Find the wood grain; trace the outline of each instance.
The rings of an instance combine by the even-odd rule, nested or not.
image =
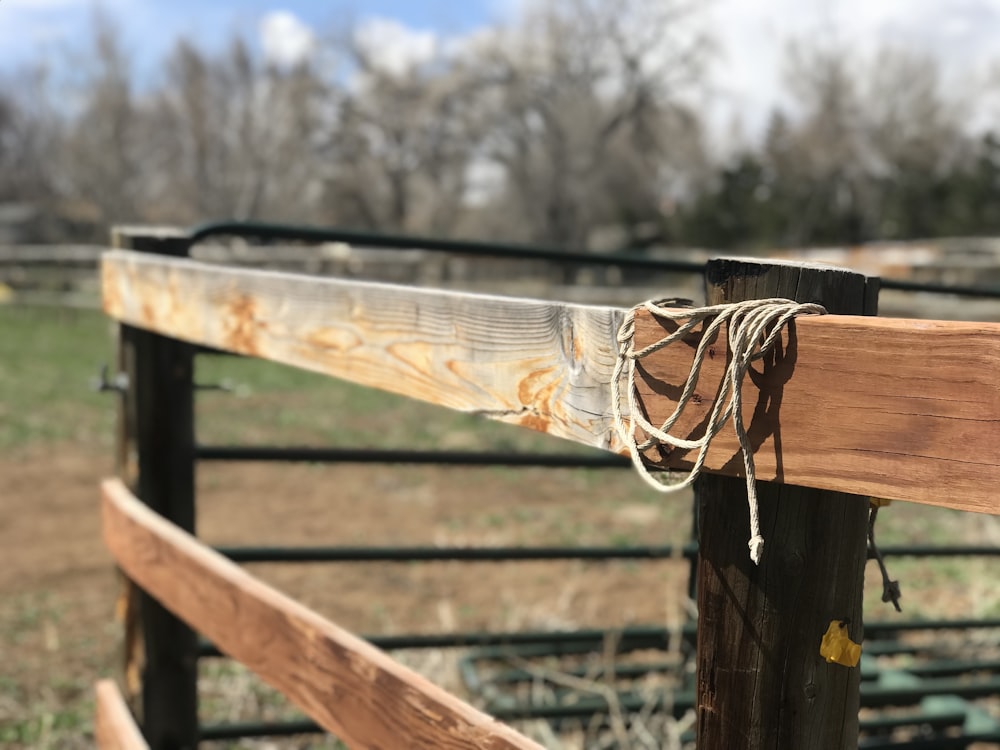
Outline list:
[[[104,311],[123,322],[203,345],[269,359],[623,453],[612,424],[609,385],[616,355],[615,335],[625,311],[619,309],[477,295],[223,267],[115,250],[102,258]],[[833,315],[798,321],[785,342],[784,357],[746,379],[744,397],[761,479],[1000,514],[1000,497],[992,490],[1000,481],[1000,324],[880,319]],[[642,405],[655,420],[669,414],[690,365],[690,352],[672,346],[643,362]],[[735,439],[727,429],[710,455],[708,470],[738,476]],[[721,346],[703,374],[702,406],[691,412],[697,422],[707,409],[726,356]],[[660,324],[640,314],[637,320],[637,340],[640,345],[662,335]],[[684,454],[652,458],[668,465],[685,466]]]
[[[397,663],[384,653],[259,581],[153,512],[136,499],[117,478],[102,482],[103,540],[118,563],[133,580],[218,646],[221,651],[242,662],[272,686],[280,690],[304,712],[351,747],[400,747],[448,750],[541,750],[539,746]]]
[[[821,637],[832,620],[849,620],[851,635],[860,642],[869,499],[840,492],[757,480],[761,530],[765,543],[759,566],[752,563],[748,554],[749,527],[746,484],[743,478],[703,475],[695,485],[698,519],[699,553],[697,568],[698,624],[697,666],[698,746],[702,750],[797,750],[801,748],[852,750],[858,747],[859,670],[826,663],[819,653]],[[874,314],[875,298],[868,287],[877,282],[843,269],[753,261],[711,260],[706,271],[706,295],[710,304],[775,296],[823,303],[830,311]],[[780,419],[786,418],[782,399]]]
[[[487,296],[236,269],[120,251],[105,254],[102,266],[104,310],[119,320],[185,340],[235,352],[262,357],[526,427],[602,448],[619,449],[608,407],[608,385],[616,354],[615,335],[623,313],[616,309]]]
[[[116,684],[111,680],[102,680],[95,684],[95,700],[96,704],[94,730],[96,745],[100,750],[149,750],[149,747],[138,728]]]
[[[996,324],[906,320],[834,315],[799,319],[784,339],[781,355],[755,368],[743,385],[744,418],[755,447],[756,474],[759,479],[932,504],[969,511],[1000,513],[1000,495],[994,490],[1000,483],[1000,327]],[[642,403],[655,424],[671,414],[693,358],[693,348],[670,347],[643,361]],[[676,433],[690,436],[706,419],[725,365],[726,351],[723,343],[705,363],[698,395],[702,403],[692,403]],[[734,432],[727,428],[713,442],[705,468],[726,475],[740,475],[743,466]],[[664,327],[646,315],[637,320],[637,345],[642,346],[663,336]],[[678,451],[665,462],[675,466],[688,466],[692,457]]]

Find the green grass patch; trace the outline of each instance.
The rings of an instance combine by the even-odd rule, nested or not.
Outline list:
[[[41,442],[64,441],[98,442],[110,445],[114,401],[112,395],[93,392],[92,385],[101,365],[112,361],[112,326],[102,312],[42,307],[0,306],[0,450]]]
[[[85,732],[89,730],[91,725],[92,701],[80,703],[72,703],[59,710],[47,710],[26,719],[0,723],[0,745],[11,747],[19,746],[37,748],[66,748],[73,737],[83,739]]]

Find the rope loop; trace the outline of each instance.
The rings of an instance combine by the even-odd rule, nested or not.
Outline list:
[[[658,492],[674,492],[691,485],[700,474],[711,442],[731,418],[740,446],[745,468],[751,535],[748,545],[752,561],[759,565],[764,543],[760,530],[753,454],[742,416],[742,382],[752,363],[765,357],[780,339],[782,331],[797,316],[826,314],[826,309],[818,304],[795,302],[781,297],[685,309],[670,306],[671,300],[645,301],[628,311],[617,334],[618,356],[612,378],[612,404],[615,427],[642,479]],[[684,338],[703,323],[704,327],[693,362],[674,412],[659,426],[653,425],[643,414],[635,384],[636,362]],[[723,324],[727,325],[730,358],[712,406],[704,434],[694,438],[678,437],[670,432],[691,400],[698,383],[708,348]],[[642,458],[642,452],[656,445],[699,452],[692,469],[679,480],[669,474],[653,475]],[[634,349],[635,317],[638,310],[644,310],[657,318],[678,323],[676,330],[639,350]],[[638,429],[648,436],[641,442],[635,437]],[[626,384],[625,399],[622,393],[623,380]]]

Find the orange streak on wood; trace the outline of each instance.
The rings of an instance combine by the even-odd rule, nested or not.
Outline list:
[[[123,303],[118,284],[118,275],[107,265],[101,264],[100,270],[101,276],[102,304],[102,308],[105,314],[112,315],[117,311],[123,309]]]
[[[550,403],[557,385],[558,371],[553,367],[546,367],[529,373],[518,383],[518,396],[522,404],[527,405],[538,402]]]
[[[102,482],[102,514],[105,545],[128,575],[173,612],[211,639],[223,652],[243,662],[269,684],[277,688],[316,721],[351,747],[399,747],[450,750],[541,750],[539,746],[392,660],[389,656],[256,579],[159,516],[133,497],[118,479]]]
[[[95,741],[99,750],[150,750],[137,726],[115,683],[110,680],[100,680],[95,686],[96,709],[94,727]]]
[[[338,354],[345,354],[361,345],[362,341],[355,333],[341,329],[331,327],[327,328],[320,328],[309,333],[304,340],[307,345],[301,348],[303,352],[317,351],[324,352],[332,352]]]
[[[247,295],[238,295],[232,300],[228,302],[224,321],[223,344],[228,349],[249,355],[259,355],[257,324],[255,318],[256,305],[254,299]]]

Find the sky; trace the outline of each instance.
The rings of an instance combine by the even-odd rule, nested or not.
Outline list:
[[[0,74],[40,56],[63,55],[84,45],[94,8],[98,5],[118,23],[141,75],[154,75],[155,64],[180,35],[207,47],[222,45],[237,31],[254,40],[271,59],[286,63],[308,50],[314,37],[351,25],[364,25],[399,61],[441,42],[472,34],[490,22],[510,16],[530,0],[210,0],[0,0]],[[1000,56],[1000,0],[702,0],[704,22],[718,44],[718,55],[711,69],[711,100],[704,102],[715,130],[738,129],[750,138],[761,130],[773,105],[783,98],[782,56],[789,40],[817,34],[836,37],[861,56],[884,42],[933,55],[941,61],[949,86],[960,86],[985,79]]]

